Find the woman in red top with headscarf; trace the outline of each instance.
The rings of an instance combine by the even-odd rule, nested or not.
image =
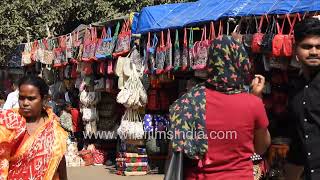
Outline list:
[[[248,94],[244,85],[249,84],[250,64],[247,54],[241,43],[228,36],[220,36],[213,41],[209,50],[208,61],[208,78],[204,86],[199,85],[193,88],[190,92],[183,96],[172,105],[170,109],[171,127],[177,134],[196,129],[197,133],[204,131],[208,139],[195,138],[193,139],[173,139],[172,146],[174,151],[182,151],[186,154],[184,164],[184,179],[189,180],[245,180],[254,179],[253,174],[253,164],[250,157],[255,153],[262,154],[266,151],[270,143],[270,136],[267,128],[268,124],[267,116],[261,99],[255,95]],[[252,84],[253,92],[260,92],[264,85],[264,77],[257,75]]]

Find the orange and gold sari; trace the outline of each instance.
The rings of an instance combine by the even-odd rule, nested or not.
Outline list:
[[[56,172],[60,162],[66,150],[66,144],[67,134],[61,127],[58,121],[58,117],[53,113],[51,109],[47,109],[48,118],[49,120],[39,127],[34,134],[26,138],[24,138],[26,131],[26,120],[18,112],[18,110],[8,110],[0,111],[0,180],[12,179],[47,180],[57,179]]]

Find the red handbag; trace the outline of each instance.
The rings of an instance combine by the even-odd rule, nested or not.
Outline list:
[[[83,65],[83,70],[86,76],[87,75],[91,75],[93,73],[92,64],[91,62],[84,62]]]
[[[96,60],[95,53],[96,44],[97,40],[97,35],[96,28],[91,28],[90,32],[89,32],[88,28],[85,33],[85,37],[84,39],[82,59],[84,61],[91,61]]]
[[[297,14],[294,18],[292,24],[289,16],[290,15],[286,15],[288,19],[290,27],[290,29],[289,34],[284,37],[283,48],[283,56],[287,57],[291,57],[292,55],[294,41],[293,30],[297,19],[298,17],[300,21],[300,15],[298,12]]]
[[[102,75],[105,75],[106,71],[105,73],[105,61],[104,63],[103,61],[99,63],[98,69],[98,73]]]
[[[160,110],[159,95],[158,90],[156,89],[150,89],[148,93],[148,100],[147,109],[149,110],[156,111]]]
[[[162,74],[164,71],[164,67],[166,55],[165,52],[166,54],[166,47],[164,41],[164,34],[162,30],[161,33],[160,46],[157,48],[156,53],[156,74]]]
[[[284,28],[285,20],[284,18],[281,29],[280,28],[278,21],[276,23],[278,32],[279,33],[275,35],[273,40],[272,43],[272,55],[275,57],[280,57],[282,54],[282,49],[284,41],[283,28]]]
[[[113,54],[113,57],[116,57],[123,56],[129,53],[130,49],[131,35],[130,23],[128,19],[127,21],[125,21],[122,27],[120,34],[119,34],[116,46],[115,51]]]
[[[252,44],[251,48],[252,46],[252,52],[255,53],[260,53],[261,51],[261,46],[264,34],[262,33],[261,32],[262,27],[264,18],[264,16],[261,16],[260,21],[259,28],[258,26],[257,33],[253,34]]]
[[[77,68],[77,64],[73,63],[75,64],[72,64],[71,77],[72,78],[74,79],[78,77]]]

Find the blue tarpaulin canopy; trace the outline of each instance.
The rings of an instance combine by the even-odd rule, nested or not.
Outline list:
[[[223,17],[250,16],[268,14],[283,14],[301,12],[308,12],[320,10],[320,0],[199,0],[195,2],[158,5],[143,8],[138,17],[137,21],[138,23],[136,29],[137,33],[143,33],[171,28],[180,28],[193,25],[200,23],[216,20]]]

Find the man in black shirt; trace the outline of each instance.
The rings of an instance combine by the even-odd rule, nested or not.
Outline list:
[[[301,174],[304,166],[304,172],[306,180],[320,180],[320,19],[316,18],[306,18],[295,25],[294,31],[295,45],[295,56],[302,66],[302,73],[298,80],[294,80],[289,91],[289,112],[293,127],[292,142],[288,156],[288,160],[290,164],[288,169],[294,170],[296,177],[292,177],[288,171],[287,173],[290,177],[287,179],[294,180],[298,179]]]

